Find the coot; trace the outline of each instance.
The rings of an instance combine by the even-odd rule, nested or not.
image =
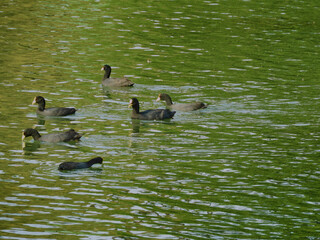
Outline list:
[[[191,111],[205,108],[208,106],[202,102],[186,103],[173,104],[171,98],[168,94],[164,93],[160,93],[156,101],[164,100],[166,103],[167,108],[174,110],[181,111]]]
[[[35,141],[42,141],[55,143],[58,142],[65,142],[69,141],[78,140],[82,137],[82,135],[78,133],[73,129],[71,129],[65,132],[61,133],[54,133],[41,136],[37,130],[32,128],[28,128],[24,130],[22,134],[22,139],[23,141],[25,137],[32,136]]]
[[[41,96],[36,96],[33,101],[32,104],[36,104],[37,102],[38,106],[37,112],[39,115],[48,116],[64,116],[68,115],[73,114],[77,111],[75,108],[55,107],[49,108],[45,108],[45,99]]]
[[[148,110],[141,112],[139,110],[139,102],[137,98],[132,98],[130,101],[129,106],[132,106],[132,112],[131,117],[132,119],[149,120],[161,120],[173,118],[174,114],[176,113],[175,111],[171,111],[168,109],[154,109]]]
[[[127,78],[110,78],[111,71],[111,67],[108,65],[104,65],[101,69],[101,71],[105,70],[105,74],[102,80],[102,84],[103,86],[112,87],[127,87],[132,86],[135,84]]]
[[[70,170],[77,169],[90,168],[92,165],[97,163],[102,164],[103,160],[101,157],[97,157],[85,162],[64,162],[59,165],[58,170]]]

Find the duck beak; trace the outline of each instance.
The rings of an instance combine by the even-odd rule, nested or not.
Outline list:
[[[128,107],[128,108],[132,107],[132,100],[130,100]]]
[[[104,71],[104,67],[103,68],[102,66],[101,71]]]
[[[32,105],[36,104],[36,97],[35,97],[32,103]]]
[[[25,136],[23,131],[22,134],[22,142],[25,138]]]

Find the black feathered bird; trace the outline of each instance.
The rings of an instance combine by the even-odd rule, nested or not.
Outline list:
[[[85,162],[64,162],[59,165],[58,170],[69,170],[78,169],[89,168],[94,164],[98,164],[96,163],[102,164],[103,160],[101,157],[97,157]]]
[[[173,118],[174,114],[176,113],[175,111],[171,111],[168,109],[156,109],[146,110],[142,112],[140,112],[139,107],[139,102],[137,98],[132,98],[130,101],[129,106],[133,107],[132,108],[132,112],[131,117],[132,119],[149,120],[161,120]]]
[[[192,111],[205,108],[208,106],[202,102],[185,103],[181,103],[173,104],[171,97],[167,94],[165,93],[161,93],[160,95],[159,93],[157,100],[155,101],[159,101],[164,100],[166,103],[167,108],[174,110],[181,111]]]
[[[69,129],[71,130],[61,133],[55,133],[44,135],[41,136],[37,130],[32,128],[28,128],[24,130],[22,136],[22,141],[26,137],[32,136],[35,141],[40,141],[56,143],[57,142],[66,142],[75,140],[79,140],[82,136],[82,135],[78,133],[73,129]]]
[[[58,107],[46,108],[45,107],[46,103],[44,98],[41,96],[36,96],[33,101],[32,104],[38,104],[37,114],[45,116],[65,116],[73,114],[77,111],[75,108]]]
[[[102,80],[102,84],[103,86],[112,87],[127,87],[132,86],[135,84],[127,78],[123,77],[124,78],[110,78],[111,71],[111,67],[108,65],[104,65],[101,69],[102,72],[104,69],[105,73],[104,76]]]

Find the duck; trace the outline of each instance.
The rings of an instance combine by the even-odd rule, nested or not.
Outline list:
[[[80,169],[89,168],[94,164],[102,164],[103,160],[101,157],[97,157],[85,162],[64,162],[59,165],[58,170],[69,170]]]
[[[37,114],[45,116],[65,116],[73,114],[78,110],[74,108],[58,107],[45,108],[46,103],[44,98],[41,96],[36,96],[33,101],[32,104],[38,104]]]
[[[131,105],[132,109],[131,119],[150,120],[160,120],[169,119],[173,118],[173,117],[176,112],[177,111],[171,111],[168,109],[156,109],[146,110],[142,112],[140,112],[139,107],[139,102],[137,98],[131,98],[129,104],[129,108]]]
[[[32,136],[35,141],[39,141],[55,143],[60,142],[66,142],[70,141],[79,140],[82,136],[82,135],[78,133],[73,129],[71,129],[65,132],[61,133],[55,133],[44,135],[41,136],[39,132],[35,129],[31,128],[28,128],[24,130],[22,134],[22,140],[23,140],[27,137]]]
[[[160,101],[162,100],[166,102],[166,107],[173,110],[180,111],[191,111],[207,108],[207,105],[202,102],[184,103],[173,104],[171,97],[168,94],[164,93],[160,93],[157,98],[156,101]]]
[[[130,80],[129,79],[124,77],[122,78],[110,78],[111,72],[111,68],[110,66],[106,64],[101,69],[101,71],[105,71],[104,77],[103,77],[102,81],[102,85],[108,87],[129,87],[134,85],[134,83]]]

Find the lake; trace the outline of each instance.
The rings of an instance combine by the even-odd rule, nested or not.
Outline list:
[[[3,0],[1,4],[0,131],[0,239],[240,239],[320,239],[319,105],[320,92],[319,69],[319,5],[317,1],[245,1],[100,1],[32,1],[19,1]],[[205,102],[208,108],[190,112],[178,112],[171,121],[148,121],[130,120],[129,98],[139,98],[141,110],[165,108],[164,102],[156,102],[159,93],[169,93],[175,103]],[[31,137],[21,142],[21,131],[27,128],[35,128],[42,134],[62,132],[72,128],[84,135],[81,141],[55,144],[33,141]],[[61,106],[78,108],[77,114],[65,117],[38,117],[32,99],[39,95],[46,99],[48,107]],[[111,65],[113,77],[127,77],[136,83],[132,88],[104,88],[100,85],[104,73],[99,70],[105,64]],[[98,156],[104,159],[103,165],[95,165],[91,168],[72,171],[58,171],[58,165],[65,161],[86,161]]]

